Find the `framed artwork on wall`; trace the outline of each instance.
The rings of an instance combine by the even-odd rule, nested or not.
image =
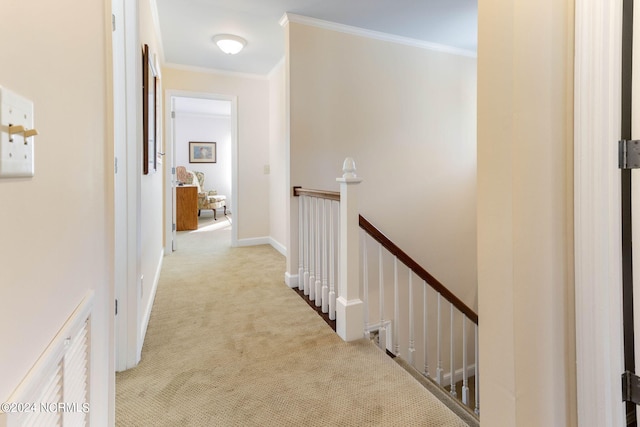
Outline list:
[[[216,163],[216,142],[189,142],[189,163]]]
[[[145,44],[143,50],[143,114],[143,173],[148,174],[157,170],[157,142],[156,127],[157,122],[156,101],[157,75],[149,50],[149,46]]]

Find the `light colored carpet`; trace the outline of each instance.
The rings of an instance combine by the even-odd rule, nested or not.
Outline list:
[[[178,251],[165,258],[139,367],[116,375],[116,426],[463,426],[467,425],[432,395],[404,370],[368,340],[345,344],[297,294],[283,283],[285,259],[270,246],[230,248],[230,226],[224,227],[223,216],[215,223],[205,221],[198,231],[179,233]]]

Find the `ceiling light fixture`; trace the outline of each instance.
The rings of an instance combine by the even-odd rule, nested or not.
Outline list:
[[[247,43],[246,40],[238,36],[227,34],[221,34],[213,37],[213,40],[222,51],[227,54],[236,54],[242,50]]]

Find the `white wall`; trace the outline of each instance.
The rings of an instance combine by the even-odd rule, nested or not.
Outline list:
[[[166,67],[163,70],[163,89],[200,94],[210,94],[230,96],[237,96],[238,102],[238,175],[239,179],[237,191],[238,203],[234,212],[234,225],[237,229],[239,243],[258,238],[269,238],[269,175],[264,173],[264,165],[269,164],[269,83],[265,77],[224,74],[198,69],[182,69]]]
[[[138,353],[142,350],[142,339],[146,331],[146,327],[150,314],[163,256],[163,179],[165,163],[158,164],[158,170],[145,175],[141,174],[139,191],[140,203],[139,233],[140,237],[139,272],[140,276],[139,289],[140,301],[138,321],[139,325]],[[159,64],[159,52],[160,46],[153,20],[150,0],[140,0],[139,5],[140,26],[139,30],[141,47],[145,44],[149,45],[150,56]],[[163,121],[162,76],[160,73],[160,88],[156,94],[157,104],[157,142],[159,151],[165,152],[164,141],[162,137]]]
[[[291,22],[288,26],[288,63],[290,102],[290,185],[327,190],[339,190],[335,178],[342,175],[342,162],[346,156],[353,156],[364,182],[358,186],[361,213],[471,307],[476,306],[476,150],[475,145],[476,59],[337,32]],[[289,251],[289,274],[297,274],[297,253]],[[291,198],[291,225],[297,227],[296,198]]]
[[[219,194],[227,196],[227,209],[232,210],[232,180],[231,129],[230,117],[219,117],[211,115],[189,113],[177,111],[174,122],[175,126],[176,148],[175,157],[177,166],[184,166],[189,170],[202,171],[205,175],[205,185],[204,190],[217,190]],[[189,163],[189,141],[200,142],[216,142],[216,163]]]
[[[113,326],[113,294],[111,289],[113,252],[112,200],[113,196],[112,167],[113,152],[111,146],[107,102],[107,72],[110,67],[106,40],[110,13],[106,15],[107,4],[101,0],[44,2],[33,0],[0,2],[4,22],[0,27],[0,51],[3,57],[0,68],[0,84],[34,101],[35,126],[40,133],[35,140],[35,177],[25,179],[0,179],[0,333],[2,340],[0,355],[0,400],[5,402],[88,291],[95,290],[95,310],[93,314],[92,347],[91,424],[97,426],[113,423],[113,409],[108,402],[114,391]]]
[[[519,0],[492,0],[479,4],[478,101],[478,270],[480,337],[480,379],[482,394],[482,423],[491,426],[576,426],[576,388],[573,259],[573,26],[573,1],[541,0],[523,2]]]

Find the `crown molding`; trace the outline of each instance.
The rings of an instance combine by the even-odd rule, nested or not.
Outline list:
[[[336,23],[286,12],[279,21],[279,24],[284,27],[290,23],[295,23],[329,30],[362,37],[420,48],[428,50],[441,52],[468,57],[477,58],[477,52],[457,48],[449,46],[386,33]]]

